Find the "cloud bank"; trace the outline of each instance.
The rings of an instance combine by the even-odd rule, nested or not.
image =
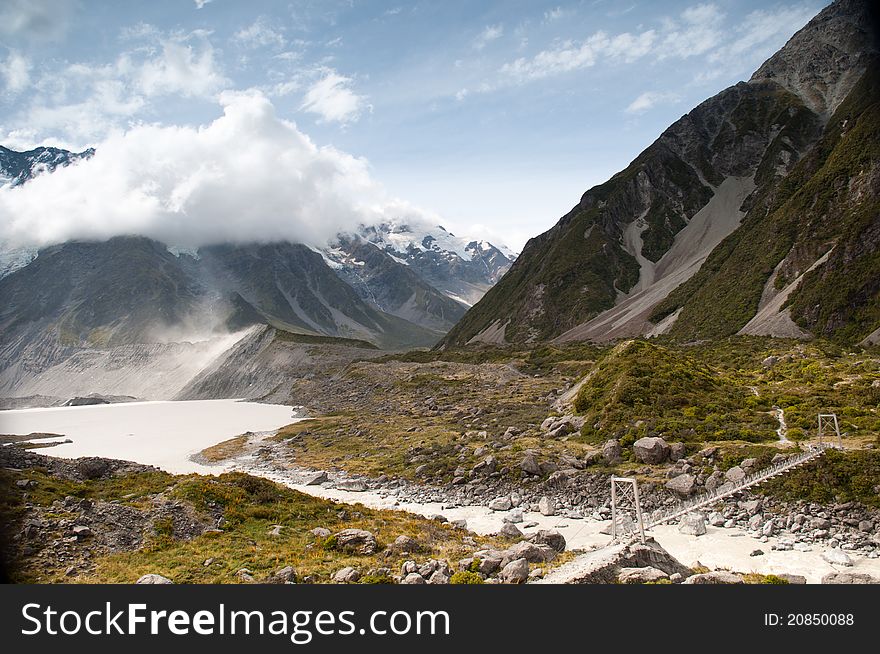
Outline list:
[[[16,246],[44,246],[74,239],[103,240],[117,235],[140,234],[175,246],[196,247],[225,242],[266,242],[287,240],[321,247],[340,232],[353,230],[360,224],[390,219],[425,220],[424,214],[401,201],[390,197],[370,175],[367,162],[330,147],[318,147],[291,122],[278,118],[270,101],[258,91],[225,92],[219,97],[224,114],[204,127],[143,125],[114,133],[97,145],[94,157],[41,176],[21,186],[0,188],[0,239]]]

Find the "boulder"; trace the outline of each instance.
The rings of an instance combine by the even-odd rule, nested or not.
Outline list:
[[[532,453],[528,452],[524,456],[520,464],[520,469],[530,475],[534,475],[536,476],[541,474],[541,467],[537,460],[536,456]]]
[[[552,516],[556,514],[556,504],[554,500],[550,497],[546,496],[542,496],[538,502],[538,509],[541,514],[545,516]]]
[[[556,556],[555,550],[545,545],[537,545],[529,542],[523,541],[509,548],[505,553],[505,558],[512,560],[520,559],[524,559],[531,563],[542,563],[554,559]]]
[[[136,584],[174,584],[171,580],[161,575],[153,573],[149,573],[140,577],[136,582]]]
[[[707,533],[706,523],[703,513],[699,512],[691,512],[682,517],[679,524],[679,532],[683,534],[698,536],[703,535]]]
[[[692,475],[686,473],[679,475],[668,481],[665,485],[667,489],[672,491],[682,497],[687,497],[693,493],[697,479]]]
[[[410,573],[401,579],[401,584],[412,584],[410,585],[427,584],[426,580],[420,575],[417,573]]]
[[[310,473],[304,477],[302,483],[307,486],[319,485],[329,480],[326,471],[317,471],[319,472]]]
[[[266,579],[266,583],[273,584],[290,584],[295,583],[297,577],[294,568],[291,566],[285,566],[271,575]]]
[[[315,537],[325,539],[329,537],[332,532],[328,529],[320,527],[316,527],[310,531]]]
[[[643,463],[650,464],[658,464],[663,462],[669,457],[670,448],[664,439],[659,437],[644,437],[633,443],[633,452],[636,458]]]
[[[506,511],[512,509],[512,502],[508,496],[504,496],[493,499],[488,503],[488,508],[494,511]]]
[[[509,538],[522,538],[523,534],[514,524],[505,522],[499,532],[500,535]]]
[[[611,465],[618,464],[621,460],[622,449],[619,441],[615,439],[610,439],[603,445],[602,454],[607,464]]]
[[[641,584],[649,582],[655,582],[664,579],[668,579],[669,575],[662,571],[652,567],[644,567],[642,568],[622,568],[618,574],[618,582],[622,584]]]
[[[744,579],[739,575],[724,571],[716,571],[706,573],[693,575],[684,580],[683,584],[701,585],[710,584],[744,584]]]
[[[726,521],[725,517],[721,513],[716,511],[711,513],[708,518],[708,522],[711,526],[716,527],[723,527]]]
[[[843,551],[839,549],[831,549],[824,552],[821,556],[823,560],[833,565],[852,566],[854,561]]]
[[[333,574],[332,580],[337,583],[356,583],[360,578],[360,574],[354,567],[344,567]]]
[[[742,468],[738,466],[734,466],[728,470],[725,474],[725,478],[730,482],[734,484],[738,484],[742,482],[746,475]]]
[[[528,578],[529,570],[529,563],[524,557],[513,561],[504,566],[499,576],[504,583],[517,584],[523,583]]]
[[[561,552],[565,551],[566,545],[566,540],[562,534],[555,530],[538,530],[529,540],[536,544],[545,544],[549,546],[557,552]]]
[[[515,508],[510,510],[508,514],[503,517],[503,522],[513,524],[518,524],[524,521],[523,511],[519,508]]]
[[[378,544],[374,535],[368,531],[356,529],[345,529],[333,535],[336,540],[337,547],[342,550],[351,552],[362,555],[370,555],[375,553],[378,549]]]

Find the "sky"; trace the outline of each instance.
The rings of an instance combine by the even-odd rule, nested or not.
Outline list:
[[[316,243],[358,221],[421,219],[443,225],[459,235],[486,238],[520,251],[527,239],[548,229],[578,201],[583,192],[622,169],[670,124],[709,96],[745,79],[827,3],[821,0],[767,1],[473,1],[387,2],[356,0],[249,0],[0,0],[0,144],[17,150],[48,144],[76,150],[97,147],[95,159],[16,190],[0,189],[0,238],[43,244],[74,237],[107,237],[123,229],[190,245],[207,244],[211,239],[298,238]]]

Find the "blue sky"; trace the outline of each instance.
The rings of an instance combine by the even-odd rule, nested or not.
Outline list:
[[[588,188],[621,169],[675,120],[701,101],[749,75],[825,4],[822,0],[754,2],[731,0],[664,2],[578,1],[433,2],[166,0],[131,2],[88,0],[6,0],[0,6],[0,143],[16,149],[51,143],[77,149],[102,143],[110,136],[143,125],[190,127],[209,125],[223,114],[229,91],[257,93],[282,121],[289,121],[316,146],[365,160],[356,173],[458,232],[502,240],[515,249],[552,225]]]

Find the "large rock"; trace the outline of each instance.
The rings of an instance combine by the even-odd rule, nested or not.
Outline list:
[[[740,484],[745,477],[745,473],[740,466],[734,466],[728,470],[725,474],[726,479],[730,482],[734,484]]]
[[[529,563],[524,557],[510,562],[503,568],[499,576],[503,582],[513,584],[519,584],[524,582],[528,578],[529,570]]]
[[[552,516],[556,514],[556,504],[554,500],[550,497],[546,496],[542,496],[538,503],[538,509],[541,514],[545,516]]]
[[[505,557],[512,560],[521,559],[525,559],[531,563],[542,563],[556,558],[556,552],[551,547],[544,545],[538,545],[528,542],[523,541],[509,548],[505,553]]]
[[[724,571],[715,571],[702,574],[699,574],[688,577],[683,583],[696,585],[715,584],[744,584],[744,579],[739,575]]]
[[[378,544],[374,535],[368,531],[356,529],[345,529],[333,535],[336,540],[337,547],[342,550],[351,552],[362,555],[370,555],[375,553],[378,549]]]
[[[503,522],[507,523],[516,524],[522,523],[524,521],[524,517],[522,509],[516,508],[510,510],[508,514],[503,517]]]
[[[679,526],[679,532],[683,534],[697,536],[703,535],[707,533],[705,518],[702,512],[691,512],[682,517]]]
[[[512,503],[509,496],[504,496],[493,499],[488,503],[488,508],[494,511],[506,511],[511,509]]]
[[[562,534],[555,530],[538,530],[530,539],[532,543],[539,544],[546,544],[558,552],[563,552],[566,547],[566,540]]]
[[[633,452],[636,458],[640,461],[647,464],[659,464],[666,460],[669,456],[670,448],[664,439],[659,437],[644,437],[633,443]]]
[[[697,479],[692,475],[686,473],[677,476],[667,482],[665,487],[682,497],[688,497],[693,493]]]
[[[836,565],[840,565],[849,567],[853,565],[852,559],[843,551],[839,549],[831,549],[826,551],[821,555],[822,559],[831,564]]]
[[[640,584],[658,581],[662,579],[668,579],[669,575],[662,571],[649,566],[642,568],[622,568],[619,573],[618,578],[619,583],[624,584]]]
[[[619,441],[615,439],[610,439],[604,445],[602,451],[602,455],[604,458],[606,463],[613,465],[619,463],[621,460],[622,449]]]
[[[142,576],[136,581],[136,584],[174,584],[171,580],[161,575],[153,573],[149,573]]]
[[[329,480],[326,471],[318,471],[313,473],[309,473],[302,478],[302,483],[307,486],[315,485],[319,485]]]
[[[423,577],[417,573],[410,573],[401,579],[401,584],[422,585],[427,583]]]
[[[541,467],[537,460],[536,456],[532,453],[528,452],[524,456],[520,464],[520,469],[528,474],[537,476],[541,474]]]
[[[523,538],[523,533],[515,525],[511,523],[505,522],[499,532],[500,535],[509,538]]]
[[[341,583],[356,583],[360,578],[360,574],[354,567],[344,567],[333,574],[332,579],[334,582]]]

